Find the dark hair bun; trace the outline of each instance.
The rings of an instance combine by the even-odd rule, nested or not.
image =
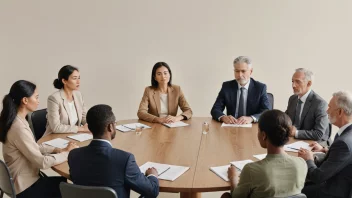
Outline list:
[[[53,83],[53,84],[56,89],[62,89],[63,87],[63,83],[58,80],[60,79],[55,79]]]

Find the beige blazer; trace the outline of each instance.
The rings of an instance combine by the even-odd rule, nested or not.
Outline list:
[[[140,103],[138,112],[137,113],[138,118],[150,122],[154,122],[155,117],[159,117],[161,109],[160,96],[160,92],[156,89],[152,87],[146,87],[144,93],[143,97]],[[183,112],[181,115],[183,115],[190,119],[192,115],[192,111],[190,107],[185,98],[180,86],[174,85],[168,88],[168,114],[173,116],[177,116],[178,107],[180,107]]]
[[[69,108],[68,101],[62,88],[48,97],[47,106],[47,122],[46,131],[43,136],[53,133],[78,133],[78,126],[86,124],[86,112],[83,99],[81,93],[78,91],[74,91],[73,94],[74,102],[76,109],[78,117],[78,125],[75,123],[71,123],[71,116],[69,112],[68,113]]]
[[[67,160],[68,152],[63,152],[59,154],[52,154],[54,147],[42,144],[37,144],[27,121],[22,119],[18,115],[14,121],[7,135],[6,141],[3,145],[3,156],[5,162],[9,168],[11,175],[14,179],[16,194],[20,193],[29,187],[39,179],[39,169],[46,169],[66,161]]]

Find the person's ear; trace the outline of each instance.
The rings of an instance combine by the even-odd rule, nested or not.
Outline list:
[[[26,97],[22,98],[22,103],[25,105],[29,104],[28,103],[28,99],[29,98]]]
[[[312,86],[312,81],[311,80],[309,81],[308,82],[307,86],[310,87]]]
[[[111,132],[109,133],[114,132],[114,123],[112,123],[108,125],[108,131]]]
[[[265,132],[264,133],[263,131],[262,136],[264,142],[267,138],[267,136]]]

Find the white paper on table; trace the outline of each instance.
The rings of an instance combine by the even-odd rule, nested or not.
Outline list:
[[[131,129],[127,128],[122,125],[118,125],[117,124],[116,129],[122,132],[126,132],[131,131]]]
[[[164,180],[173,181],[176,179],[188,170],[189,170],[189,167],[179,166],[165,164],[150,162],[148,162],[139,167],[142,173],[144,173],[148,168],[155,167],[158,172],[158,178]]]
[[[169,165],[170,167],[170,169],[161,174],[159,174],[159,179],[171,181],[177,180],[176,179],[183,174],[188,170],[189,170],[189,167],[179,166],[173,165]]]
[[[93,139],[93,135],[85,133],[77,135],[75,135],[67,136],[67,137],[75,140],[81,142]]]
[[[241,125],[237,124],[228,124],[222,123],[221,127],[232,127],[247,128],[251,128],[252,126],[252,124],[245,124]]]
[[[131,130],[135,130],[136,126],[138,126],[142,128],[143,129],[147,129],[151,128],[151,127],[141,123],[129,123],[131,124],[126,124],[120,125]]]
[[[228,169],[230,166],[231,165],[226,165],[224,166],[210,167],[210,170],[223,179],[223,180],[228,181],[229,181],[228,174]]]
[[[236,161],[230,162],[230,163],[239,169],[241,170],[239,171],[242,171],[244,166],[249,163],[251,163],[254,161],[250,160],[243,160],[241,161]]]
[[[162,124],[170,128],[181,127],[187,126],[190,125],[181,121],[179,121],[177,122],[167,124],[169,123],[164,123]]]
[[[55,139],[48,141],[42,143],[48,145],[58,148],[66,148],[69,141],[61,138],[55,138]]]
[[[170,165],[158,163],[150,162],[146,162],[146,163],[139,167],[141,172],[142,172],[144,175],[146,171],[149,167],[150,168],[154,167],[157,171],[159,175],[170,169]]]
[[[260,154],[256,155],[254,155],[252,156],[258,159],[261,160],[265,158],[267,154]]]
[[[298,142],[295,142],[291,144],[284,145],[284,149],[285,151],[294,152],[298,152],[299,149],[302,148],[309,150],[313,149],[310,146],[309,148],[309,144],[305,142],[301,141],[296,141]]]

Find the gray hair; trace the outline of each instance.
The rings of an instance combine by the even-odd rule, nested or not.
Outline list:
[[[351,92],[347,91],[339,91],[334,93],[333,92],[333,97],[336,97],[336,104],[339,108],[343,109],[346,115],[348,116],[352,116],[352,96]]]
[[[252,69],[252,63],[251,59],[247,56],[240,56],[235,59],[233,64],[236,65],[234,64],[241,63],[246,63],[250,69],[251,67]]]
[[[314,78],[314,76],[313,72],[307,69],[303,68],[299,68],[294,71],[296,72],[300,72],[304,73],[305,77],[305,80],[306,82],[311,81],[313,82]]]

